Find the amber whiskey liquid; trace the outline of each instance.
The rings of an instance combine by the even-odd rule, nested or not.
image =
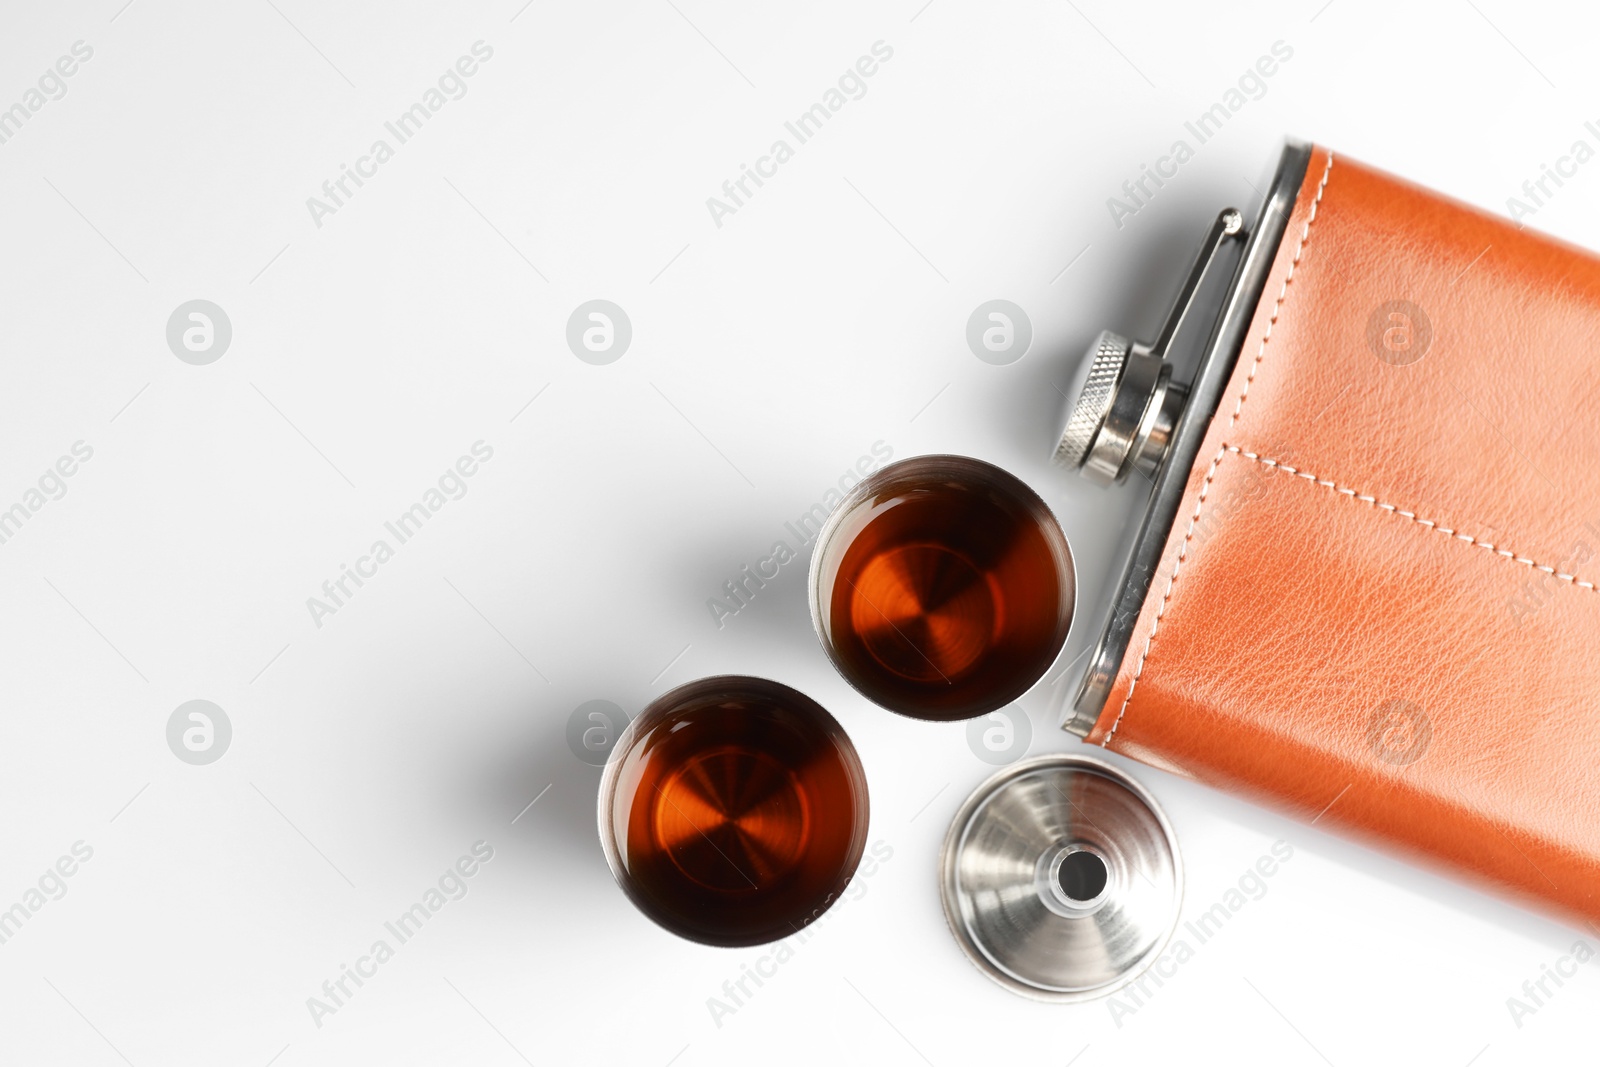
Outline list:
[[[725,676],[691,683],[661,697],[622,736],[602,778],[599,815],[602,841],[619,884],[638,907],[661,926],[691,940],[721,946],[749,946],[776,940],[802,929],[842,894],[863,853],[869,811],[865,777],[852,744],[832,716],[803,694],[771,681]]]
[[[917,718],[940,721],[964,719],[998,709],[1021,695],[1043,675],[1065,642],[1076,598],[1071,553],[1057,523],[1041,499],[1016,478],[989,464],[950,455],[905,460],[881,470],[853,490],[820,537],[812,577],[813,612],[823,645],[843,675],[861,692],[884,707]]]

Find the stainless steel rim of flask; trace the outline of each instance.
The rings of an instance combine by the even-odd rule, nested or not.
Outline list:
[[[1062,728],[1083,738],[1091,733],[1114,684],[1187,485],[1188,477],[1237,357],[1283,236],[1313,150],[1308,143],[1290,140],[1283,150],[1273,182],[1248,233],[1237,210],[1224,210],[1215,221],[1155,343],[1141,346],[1107,330],[1099,336],[1084,359],[1082,384],[1071,407],[1055,455],[1056,462],[1105,487],[1138,472],[1151,493],[1105,615],[1101,635],[1063,717]],[[1166,356],[1176,335],[1190,322],[1209,331],[1194,373],[1187,383],[1174,382]],[[1197,298],[1201,283],[1226,243],[1243,240],[1245,246],[1221,299],[1202,306]]]

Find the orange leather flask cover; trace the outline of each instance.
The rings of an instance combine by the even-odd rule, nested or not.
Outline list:
[[[1260,798],[1479,879],[1576,920],[1600,920],[1600,336],[1600,259],[1316,147],[1239,357],[1212,421],[1113,688],[1088,740],[1164,768]]]

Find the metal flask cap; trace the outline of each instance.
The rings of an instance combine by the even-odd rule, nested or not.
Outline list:
[[[1002,770],[979,787],[955,816],[941,851],[941,895],[948,923],[959,945],[982,972],[1013,992],[1047,1002],[1078,1002],[1110,994],[1131,982],[1161,955],[1176,926],[1182,899],[1182,871],[1175,835],[1154,798],[1132,778],[1097,757],[1057,754],[1028,760]]]
[[[1103,331],[1091,345],[1080,366],[1075,400],[1069,409],[1054,458],[1057,464],[1077,470],[1087,479],[1105,487],[1123,480],[1135,470],[1152,479],[1165,457],[1189,394],[1188,387],[1171,380],[1171,365],[1166,358],[1174,338],[1195,307],[1200,284],[1224,243],[1244,232],[1241,212],[1229,207],[1218,216],[1155,344],[1133,342],[1112,331]]]

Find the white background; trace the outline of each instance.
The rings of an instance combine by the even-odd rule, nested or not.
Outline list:
[[[1206,224],[1227,203],[1253,210],[1285,135],[1294,133],[1496,211],[1598,119],[1592,9],[1508,3],[980,3],[958,0],[751,5],[709,1],[313,4],[303,0],[145,0],[23,5],[12,0],[0,36],[0,108],[15,102],[80,39],[94,55],[0,150],[5,236],[0,248],[0,507],[10,507],[79,439],[94,455],[0,550],[0,909],[18,902],[77,840],[94,854],[0,949],[0,1062],[100,1065],[937,1063],[1515,1063],[1591,1053],[1600,964],[1591,963],[1518,1028],[1505,1003],[1582,934],[1220,794],[1138,767],[1175,822],[1188,870],[1186,919],[1208,909],[1280,838],[1295,856],[1147,1005],[1117,1020],[1104,1002],[1064,1008],[1018,1000],[979,974],[956,949],[939,911],[934,860],[951,813],[991,768],[969,751],[964,726],[916,724],[866,704],[830,670],[810,633],[801,559],[719,631],[704,604],[880,439],[899,457],[948,450],[1015,470],[1055,505],[1076,552],[1084,604],[1062,665],[1089,645],[1136,486],[1106,495],[1047,467],[1070,364],[1102,326],[1150,338]],[[857,745],[870,778],[873,838],[894,854],[736,1013],[715,1023],[706,1003],[766,950],[714,950],[674,939],[631,909],[606,872],[592,817],[597,774],[567,748],[567,717],[592,698],[636,711],[672,685],[722,671],[763,675],[797,686],[835,712]],[[306,602],[480,439],[494,458],[335,615],[314,626]],[[1120,230],[1105,203],[1280,39],[1294,57]],[[495,858],[345,1005],[316,1025],[306,1004],[479,839]],[[315,226],[305,202],[481,39],[494,57],[339,210]],[[720,229],[704,204],[881,39],[894,57]],[[591,298],[614,300],[632,318],[632,346],[608,367],[581,363],[563,339],[568,315]],[[966,348],[967,315],[997,296],[1026,309],[1035,339],[1019,363],[992,367]],[[168,750],[165,724],[177,705],[199,697],[226,709],[234,739],[220,762],[191,767]],[[207,367],[177,360],[164,339],[171,311],[195,297],[215,301],[232,320],[232,346]],[[1600,246],[1600,163],[1580,171],[1531,224],[1584,245]],[[1074,750],[1054,707],[1070,678],[1026,696],[1034,753]]]

